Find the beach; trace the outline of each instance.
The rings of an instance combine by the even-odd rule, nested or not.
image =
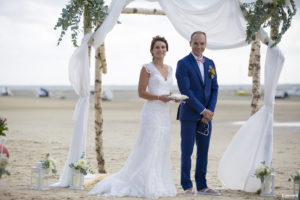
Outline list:
[[[73,190],[66,188],[55,188],[45,191],[29,190],[30,182],[31,168],[48,153],[57,161],[58,173],[62,170],[68,153],[73,131],[73,125],[72,116],[77,100],[76,98],[37,98],[30,96],[25,97],[19,96],[12,97],[0,97],[0,116],[8,119],[7,145],[10,155],[10,162],[7,168],[11,174],[10,176],[3,176],[1,180],[0,195],[0,200],[35,199],[50,199],[65,200],[82,199],[121,200],[138,199],[129,197],[119,198],[108,198],[91,196],[87,194],[91,187],[81,190]],[[257,194],[230,190],[222,190],[222,197],[207,196],[185,197],[180,185],[180,125],[176,118],[178,104],[171,102],[172,118],[171,147],[171,157],[174,179],[178,193],[176,197],[159,199],[192,199],[201,199],[205,200],[212,199],[281,199],[282,194],[292,194],[292,183],[288,181],[290,174],[300,168],[300,97],[275,100],[274,119],[274,145],[272,166],[275,170],[275,197],[261,197]],[[137,98],[136,91],[114,91],[114,101],[103,101],[104,128],[103,132],[105,167],[109,174],[117,172],[121,169],[135,143],[139,128],[139,121],[142,108],[145,100]],[[241,126],[241,123],[234,124],[234,122],[244,122],[250,117],[250,108],[251,96],[237,96],[231,94],[220,96],[215,112],[212,135],[210,145],[207,178],[209,186],[213,188],[223,188],[217,174],[219,161],[234,135]],[[92,166],[93,170],[97,172],[94,134],[94,121],[93,96],[91,96],[90,103],[88,126],[86,155]],[[57,182],[60,176],[50,176],[49,184]],[[193,178],[195,164],[195,151],[193,155],[192,174]]]

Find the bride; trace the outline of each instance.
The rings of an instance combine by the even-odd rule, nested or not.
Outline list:
[[[139,134],[135,145],[123,168],[118,172],[104,179],[96,184],[89,194],[93,195],[121,197],[126,196],[136,197],[155,198],[171,196],[176,196],[177,192],[174,183],[171,165],[170,152],[171,116],[169,101],[174,99],[169,97],[170,91],[172,84],[172,68],[164,63],[164,58],[168,49],[168,43],[164,37],[157,36],[152,39],[150,50],[153,58],[152,62],[144,65],[141,70],[140,75],[138,89],[139,97],[143,98],[147,100],[142,110]]]

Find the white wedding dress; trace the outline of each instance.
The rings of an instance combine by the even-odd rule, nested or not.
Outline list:
[[[150,198],[152,199],[160,197],[175,196],[177,192],[174,184],[171,164],[170,153],[171,114],[169,104],[158,100],[154,100],[152,101],[147,101],[143,108],[141,117],[139,134],[135,145],[123,168],[117,173],[111,175],[96,184],[89,194],[93,195],[121,197],[125,196]],[[166,81],[161,73],[156,68],[153,63],[143,65],[150,76],[148,85],[148,89],[150,93],[157,95],[169,94],[172,86],[172,68],[168,65],[168,76]]]

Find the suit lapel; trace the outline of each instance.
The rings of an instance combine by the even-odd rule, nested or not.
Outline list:
[[[210,90],[211,78],[210,78],[208,73],[209,67],[209,63],[207,59],[205,58],[206,61],[204,63],[204,71],[205,81],[204,85],[205,87],[205,91],[209,91]]]
[[[209,81],[208,70],[209,66],[206,58],[204,58],[206,62],[202,63],[204,64],[204,77],[205,81],[204,79],[204,84],[205,86],[209,84],[206,83]]]
[[[198,77],[200,80],[201,86],[204,87],[204,83],[202,79],[201,73],[198,65],[192,53],[190,53],[189,58],[190,62],[192,65],[192,67],[198,76]]]

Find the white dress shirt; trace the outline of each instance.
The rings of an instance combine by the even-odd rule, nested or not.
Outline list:
[[[198,63],[197,59],[198,57],[193,54],[193,51],[192,54],[194,57],[197,63],[200,70],[200,73],[204,84],[204,64],[199,61]],[[205,109],[199,114],[202,115],[205,110]],[[203,59],[203,55],[202,57],[199,59]]]
[[[192,53],[195,58],[196,61],[200,70],[201,77],[203,81],[203,84],[205,80],[204,79],[204,64],[199,61],[197,61],[197,58],[199,58]],[[203,55],[202,57],[199,59],[203,59]]]

